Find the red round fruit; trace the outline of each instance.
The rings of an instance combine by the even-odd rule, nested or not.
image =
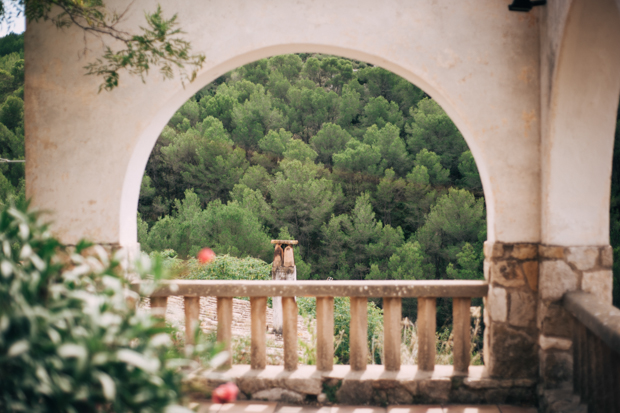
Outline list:
[[[233,382],[229,382],[224,384],[217,387],[212,393],[212,403],[231,403],[235,401],[239,392],[238,387]]]
[[[212,249],[208,248],[203,248],[197,255],[198,260],[201,264],[205,264],[211,262],[215,259],[216,255]]]

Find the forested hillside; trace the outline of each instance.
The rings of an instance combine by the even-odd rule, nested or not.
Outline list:
[[[23,35],[10,34],[0,40],[0,158],[14,160],[24,160],[24,104],[23,100],[24,90],[24,44]],[[25,190],[24,173],[24,163],[6,163],[0,162],[0,204],[17,197],[24,197]]]
[[[139,240],[145,250],[173,249],[181,256],[192,256],[205,244],[220,252],[242,257],[248,255],[271,261],[271,238],[298,238],[298,277],[309,279],[469,279],[482,278],[482,243],[486,237],[485,211],[480,180],[473,158],[461,134],[437,103],[412,84],[385,70],[362,63],[328,56],[298,54],[277,56],[246,65],[218,79],[183,105],[164,129],[148,163],[140,197]]]

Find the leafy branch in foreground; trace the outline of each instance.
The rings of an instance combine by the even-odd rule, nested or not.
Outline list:
[[[111,90],[119,85],[120,71],[124,70],[133,75],[139,75],[143,82],[151,67],[157,67],[165,79],[174,78],[174,68],[178,70],[182,81],[193,81],[204,62],[205,56],[201,54],[191,54],[191,44],[178,36],[184,33],[178,28],[177,14],[168,19],[163,16],[163,11],[159,5],[154,13],[145,13],[147,27],[140,27],[140,33],[130,33],[119,29],[118,25],[123,19],[129,8],[119,14],[115,12],[110,13],[102,0],[13,0],[17,4],[25,7],[26,17],[30,20],[51,20],[59,28],[75,25],[86,32],[102,39],[108,38],[123,43],[125,47],[117,51],[106,45],[104,55],[85,67],[88,75],[103,76],[103,82],[98,90]],[[52,16],[53,5],[60,9],[60,13]],[[186,65],[192,67],[188,72],[185,68]]]
[[[6,378],[0,387],[0,411],[23,412],[192,412],[178,405],[182,398],[181,368],[198,368],[200,364],[185,357],[197,358],[204,362],[214,364],[213,357],[217,349],[207,343],[198,343],[191,352],[184,354],[174,347],[171,337],[178,335],[147,312],[136,310],[135,303],[141,296],[130,291],[121,262],[125,261],[118,253],[111,256],[101,247],[82,242],[73,248],[65,246],[51,236],[46,225],[42,224],[39,213],[28,211],[26,201],[16,206],[10,205],[0,208],[0,377]],[[135,269],[137,275],[153,281],[143,284],[146,293],[165,275],[161,262],[142,257]]]

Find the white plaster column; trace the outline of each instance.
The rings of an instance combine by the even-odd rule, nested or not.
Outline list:
[[[541,148],[542,196],[542,216],[537,326],[540,332],[539,341],[540,373],[543,391],[572,388],[572,341],[571,318],[563,309],[561,299],[566,292],[580,289],[595,293],[602,300],[611,302],[611,291],[613,254],[609,242],[609,211],[612,159],[617,110],[620,93],[620,15],[613,0],[575,0],[571,2],[551,1],[541,28],[542,54],[541,63],[542,107],[543,115]]]

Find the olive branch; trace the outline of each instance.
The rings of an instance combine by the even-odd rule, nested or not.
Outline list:
[[[16,7],[21,8],[16,14],[24,13],[30,21],[51,20],[59,29],[75,25],[83,30],[85,35],[90,34],[104,40],[109,38],[125,46],[116,50],[106,44],[103,55],[84,67],[87,75],[100,76],[104,79],[98,90],[112,90],[119,86],[120,74],[123,70],[132,75],[137,75],[144,81],[151,68],[157,67],[165,80],[174,77],[175,68],[178,72],[182,83],[186,81],[192,82],[205,61],[205,56],[201,54],[191,54],[191,44],[181,37],[185,33],[178,28],[179,23],[176,14],[169,18],[165,18],[160,5],[154,13],[145,13],[146,26],[140,28],[139,33],[132,33],[119,29],[118,25],[124,18],[132,3],[121,13],[109,12],[102,0],[11,0]],[[7,9],[5,0],[0,11],[0,20],[9,21],[15,16]]]

